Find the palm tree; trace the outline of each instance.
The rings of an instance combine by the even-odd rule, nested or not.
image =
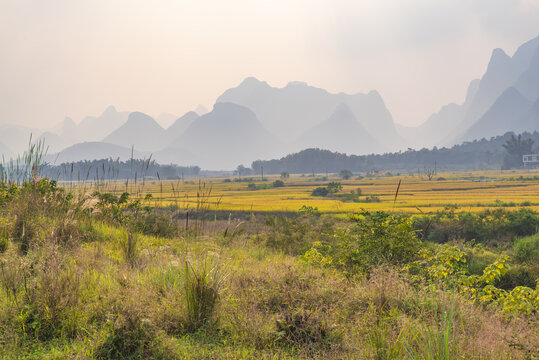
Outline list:
[[[521,135],[515,136],[513,133],[510,138],[502,146],[506,149],[506,154],[503,160],[502,169],[508,169],[517,167],[521,167],[523,163],[523,155],[531,153],[534,142],[531,138],[523,139]]]

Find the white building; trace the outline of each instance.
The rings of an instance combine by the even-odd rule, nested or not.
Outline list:
[[[531,169],[535,169],[539,168],[539,154],[526,154],[528,155],[523,155],[523,163],[525,168]]]

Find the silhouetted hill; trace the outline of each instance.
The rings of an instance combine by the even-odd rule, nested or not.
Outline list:
[[[539,97],[534,103],[517,122],[515,126],[516,132],[533,131],[539,131]]]
[[[60,135],[69,137],[81,141],[100,141],[112,132],[124,124],[127,120],[129,112],[118,112],[114,106],[110,106],[99,116],[90,116],[83,118],[77,127],[74,133],[61,133]]]
[[[488,138],[505,133],[514,129],[518,126],[516,120],[520,119],[528,110],[531,105],[530,101],[525,98],[519,91],[512,87],[510,87],[500,96],[492,106],[466,133],[462,138],[467,141],[483,138]]]
[[[141,112],[134,112],[129,115],[127,122],[114,131],[109,135],[103,139],[103,142],[109,143],[129,148],[133,146],[140,151],[157,151],[165,146],[166,131],[151,117]]]
[[[534,43],[536,47],[534,55],[531,59],[529,67],[523,72],[513,86],[517,89],[526,97],[534,100],[539,98],[539,38],[537,38]]]
[[[468,87],[466,98],[464,104],[460,105],[453,103],[443,106],[438,113],[432,114],[426,122],[418,126],[412,127],[408,127],[402,126],[398,128],[401,135],[406,139],[409,147],[426,147],[439,146],[454,141],[455,133],[461,124],[468,108],[478,89],[480,80],[475,78]]]
[[[348,95],[343,93],[337,94],[331,94],[325,90],[313,87],[301,82],[290,82],[285,88],[276,88],[254,78],[246,78],[238,87],[227,90],[218,98],[217,102],[230,102],[244,106],[252,110],[256,114],[262,125],[285,142],[291,142],[303,135],[306,130],[318,125],[328,119],[340,104],[346,103],[360,124],[377,140],[389,148],[397,148],[403,144],[403,140],[397,133],[391,116],[379,94],[375,91],[365,94]]]
[[[253,112],[247,108],[236,104],[226,103],[217,103],[211,112],[196,119],[186,130],[180,138],[168,147],[174,151],[181,149],[187,150],[201,159],[200,166],[206,169],[233,169],[240,164],[247,164],[256,159],[270,154],[274,154],[278,145],[278,141],[262,126]]]
[[[28,149],[28,146],[31,136],[34,142],[44,132],[41,130],[28,128],[23,126],[18,125],[6,124],[0,124],[0,142],[2,143],[13,152],[14,155],[19,154],[23,152]]]
[[[166,130],[167,144],[171,143],[178,139],[185,131],[199,116],[196,112],[190,111],[185,114],[179,118],[174,121]]]
[[[41,135],[38,139],[44,142],[45,147],[48,153],[56,153],[76,143],[76,140],[69,138],[66,136],[62,136],[52,132],[47,131]]]
[[[162,164],[174,164],[186,166],[204,164],[205,162],[203,158],[194,154],[190,151],[182,148],[178,148],[171,146],[173,147],[167,147],[164,149],[154,153],[152,153],[152,157],[158,162]]]
[[[114,159],[127,160],[133,158],[141,159],[149,156],[149,154],[145,154],[133,149],[112,144],[103,142],[82,142],[69,147],[56,154],[51,154],[47,156],[47,162],[57,164],[75,162],[85,160],[106,159],[110,158]]]
[[[473,136],[480,138],[493,135],[492,131],[480,133],[480,129],[486,129],[486,118],[493,119],[492,129],[510,131],[532,130],[535,128],[521,129],[515,125],[519,122],[518,115],[523,113],[521,111],[505,118],[509,127],[498,126],[500,118],[508,113],[493,114],[497,110],[502,111],[509,108],[516,109],[521,102],[510,105],[507,98],[499,99],[509,87],[513,87],[526,99],[533,102],[539,97],[539,36],[520,46],[512,57],[508,56],[502,49],[494,49],[485,74],[479,81],[474,80],[469,87],[465,102],[461,105],[445,107],[438,113],[430,117],[428,121],[415,129],[404,129],[404,132],[412,135],[419,134],[418,139],[435,139],[435,142],[429,141],[419,141],[414,144],[431,145],[456,144]],[[505,106],[501,107],[499,102],[503,102]],[[446,134],[443,138],[437,134]],[[496,134],[501,135],[503,131]]]
[[[347,105],[344,103],[339,105],[333,114],[325,121],[319,125],[307,130],[305,134],[299,138],[296,144],[297,149],[303,149],[313,147],[318,147],[334,151],[342,152],[350,154],[361,154],[382,152],[387,149],[371,136],[357,120],[355,116]]]

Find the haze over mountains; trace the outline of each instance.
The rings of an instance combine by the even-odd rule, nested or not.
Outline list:
[[[68,117],[52,129],[30,129],[15,125],[0,125],[0,153],[6,158],[26,150],[31,133],[34,139],[43,139],[49,148],[49,161],[63,162],[107,157],[127,159],[132,153],[138,157],[152,157],[159,162],[183,165],[197,165],[205,169],[232,169],[241,164],[249,166],[253,160],[277,157],[307,148],[316,147],[351,154],[383,153],[404,149],[436,146],[441,147],[472,140],[501,135],[508,131],[520,132],[539,130],[539,36],[521,45],[512,57],[499,48],[494,50],[485,73],[481,78],[471,81],[462,104],[447,104],[418,127],[407,127],[396,125],[380,94],[374,90],[366,94],[335,94],[302,82],[290,82],[283,88],[274,87],[253,77],[246,78],[236,87],[226,90],[218,99],[210,112],[201,106],[179,117],[164,113],[155,119],[145,113],[120,111],[111,106],[98,116],[87,116],[78,123]]]
[[[444,146],[472,140],[500,135],[508,131],[518,132],[539,130],[539,113],[534,105],[539,98],[539,36],[520,46],[512,57],[508,56],[502,49],[494,49],[486,71],[481,79],[472,80],[463,104],[450,104],[442,108],[437,114],[433,114],[426,122],[415,128],[405,128],[401,131],[412,145],[419,146]]]

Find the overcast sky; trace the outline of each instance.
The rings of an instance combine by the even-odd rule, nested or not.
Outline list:
[[[238,85],[246,76],[254,76],[278,88],[295,79],[332,91],[352,93],[378,90],[397,123],[413,125],[423,122],[430,114],[449,102],[462,102],[468,82],[484,73],[493,48],[501,47],[511,56],[517,46],[539,34],[539,0],[195,0],[33,0],[0,0],[0,123],[18,123],[30,126],[50,127],[68,116],[77,121],[87,115],[98,115],[109,105],[115,105],[118,110],[142,111],[154,116],[164,112],[180,115],[200,104],[211,109],[216,98],[226,89]]]

